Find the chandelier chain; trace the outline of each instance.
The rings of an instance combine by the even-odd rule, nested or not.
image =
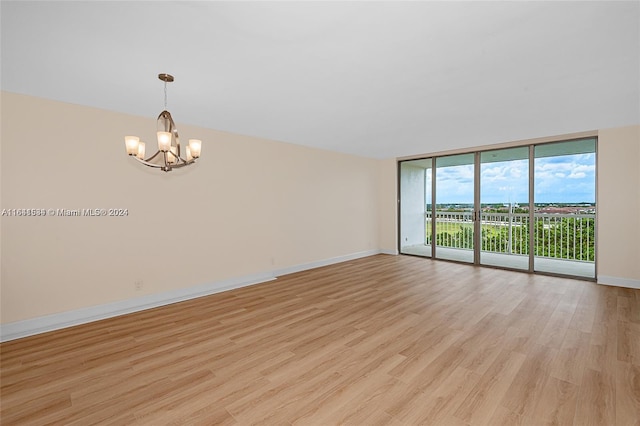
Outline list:
[[[167,81],[164,81],[164,108],[166,111],[167,107]]]

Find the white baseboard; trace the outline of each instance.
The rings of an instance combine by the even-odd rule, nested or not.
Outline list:
[[[274,274],[276,277],[289,274],[334,264],[370,256],[383,253],[379,250],[369,250],[367,251],[359,252],[347,255],[301,264],[275,270]]]
[[[271,273],[264,273],[225,280],[214,283],[200,285],[193,287],[139,297],[86,308],[82,308],[70,311],[0,325],[0,342],[7,341],[91,322],[175,303],[221,292],[274,280],[275,276]]]
[[[8,341],[117,316],[145,310],[196,298],[274,280],[279,276],[311,269],[383,253],[390,254],[380,250],[371,250],[288,267],[269,272],[240,277],[178,290],[148,295],[136,298],[39,317],[0,325],[0,342]]]
[[[603,275],[598,275],[597,280],[598,284],[621,287],[636,289],[640,289],[640,280],[625,278],[616,277]]]
[[[380,254],[394,255],[399,255],[399,253],[397,249],[391,250],[386,250],[384,249],[379,251]]]

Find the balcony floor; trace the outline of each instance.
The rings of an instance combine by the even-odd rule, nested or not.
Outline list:
[[[534,257],[534,271],[543,272],[590,278],[595,278],[595,263],[550,258]],[[481,252],[481,264],[486,265],[508,268],[526,270],[528,269],[528,256],[503,254],[487,252]],[[473,250],[437,247],[438,258],[473,263]],[[423,245],[413,245],[401,247],[401,253],[422,256],[431,257],[431,247]]]

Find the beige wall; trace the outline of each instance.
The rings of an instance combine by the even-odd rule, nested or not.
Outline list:
[[[397,163],[395,159],[388,159],[379,162],[378,186],[380,196],[379,197],[378,215],[379,223],[379,240],[380,248],[384,253],[391,254],[398,254],[397,230],[398,226],[397,218],[398,212],[397,197]]]
[[[621,128],[600,130],[598,142],[598,247],[598,277],[600,282],[611,284],[624,284],[616,279],[634,281],[640,285],[640,125]]]
[[[182,139],[197,137],[203,140],[202,157],[197,166],[166,173],[146,168],[125,155],[123,135],[136,133],[152,145],[156,126],[155,120],[2,92],[2,208],[127,208],[128,217],[2,217],[1,322],[6,323],[214,282],[372,250],[379,248],[378,185],[380,161],[183,125],[178,112],[174,112]],[[142,291],[134,290],[135,280],[144,280]]]
[[[1,320],[3,324],[269,271],[374,250],[394,253],[397,249],[397,174],[395,158],[380,161],[183,125],[176,114],[182,138],[197,137],[203,139],[203,157],[198,165],[166,174],[143,167],[124,154],[123,134],[138,134],[153,143],[155,120],[2,92],[1,109],[1,208],[128,208],[128,217],[52,217],[34,218],[2,217],[1,222]],[[599,131],[598,156],[599,277],[635,284],[640,276],[640,126]],[[144,280],[144,289],[136,292],[133,282]]]

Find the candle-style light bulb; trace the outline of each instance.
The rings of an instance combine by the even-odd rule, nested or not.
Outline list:
[[[171,133],[169,132],[158,131],[157,134],[158,145],[158,149],[163,152],[166,152],[170,150],[171,146]]]
[[[139,138],[135,136],[125,136],[125,141],[126,151],[128,155],[137,155],[138,151]]]
[[[194,158],[199,158],[201,153],[201,140],[194,139],[190,139],[189,142],[189,147],[191,155]]]
[[[145,143],[140,141],[138,145],[137,158],[142,159],[144,159],[145,153]]]
[[[177,149],[174,145],[173,148],[172,146],[168,152],[167,150],[167,162],[171,164],[173,164],[177,162]]]

